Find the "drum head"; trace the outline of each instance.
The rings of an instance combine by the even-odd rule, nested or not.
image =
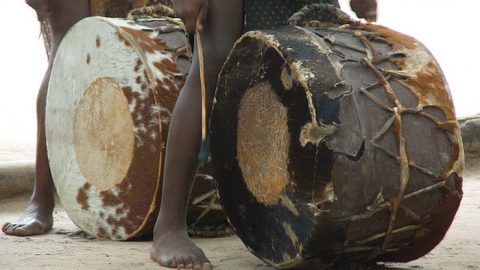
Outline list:
[[[161,186],[162,162],[171,110],[182,86],[189,64],[188,52],[185,41],[185,36],[179,25],[163,19],[153,20],[142,25],[124,20],[92,17],[83,20],[74,26],[63,39],[54,61],[47,97],[46,116],[46,130],[48,154],[52,174],[58,194],[69,216],[81,229],[96,237],[114,239],[127,239],[138,236],[151,229],[157,212]]]

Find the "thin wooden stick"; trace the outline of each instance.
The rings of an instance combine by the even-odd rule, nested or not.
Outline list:
[[[195,36],[195,41],[197,45],[198,51],[198,56],[200,72],[201,91],[202,99],[202,138],[199,157],[201,163],[206,161],[201,159],[206,158],[207,153],[202,153],[202,151],[206,151],[206,134],[207,136],[206,127],[207,123],[206,122],[206,90],[205,83],[204,66],[203,49],[202,45],[200,32],[196,29]]]

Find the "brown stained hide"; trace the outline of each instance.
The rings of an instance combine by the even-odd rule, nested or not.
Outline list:
[[[131,92],[132,90],[133,89],[129,86],[124,86],[123,88],[122,86],[122,91],[125,92]]]
[[[416,40],[412,37],[383,26],[376,24],[369,23],[365,24],[361,24],[353,25],[353,29],[363,30],[368,31],[374,33],[378,37],[384,38],[387,43],[393,47],[393,51],[402,51],[402,49],[415,49],[418,45]]]
[[[112,191],[101,191],[100,194],[104,206],[109,207],[109,206],[111,207],[116,206],[122,203],[122,201],[120,197],[114,195]]]
[[[164,108],[173,108],[174,105],[178,97],[178,93],[183,85],[179,85],[173,84],[171,80],[164,80],[163,83],[157,79],[155,91],[157,92],[159,96],[163,96],[161,100],[159,100],[159,105]],[[170,119],[170,113],[162,111],[159,116],[160,119]],[[164,130],[162,128],[162,133],[167,131],[167,125]],[[165,132],[164,136],[168,135]]]
[[[176,57],[187,57],[188,50],[182,49],[184,53],[172,54],[172,52],[177,52],[178,48],[171,48],[167,42],[162,39],[162,34],[155,36],[139,30],[135,30],[124,27],[118,33],[118,37],[126,44],[134,44],[149,53],[160,53],[169,57],[160,63],[156,63],[151,67],[144,67],[142,76],[137,76],[134,81],[139,85],[141,90],[150,93],[146,99],[140,99],[139,93],[134,92],[130,89],[124,88],[124,93],[128,100],[137,99],[135,110],[132,114],[134,121],[134,127],[143,125],[147,128],[146,132],[136,132],[137,140],[144,142],[135,148],[134,156],[142,156],[141,160],[137,158],[132,162],[129,172],[118,188],[121,192],[115,196],[108,193],[102,194],[106,205],[113,204],[118,200],[129,206],[127,217],[119,220],[110,220],[112,228],[124,227],[127,233],[133,233],[137,224],[132,224],[132,221],[137,221],[140,215],[145,215],[145,219],[140,226],[145,231],[151,230],[158,207],[158,199],[153,198],[152,202],[148,203],[134,198],[132,194],[142,194],[147,190],[156,190],[157,194],[161,194],[161,183],[157,182],[156,186],[129,184],[134,179],[160,179],[163,168],[164,151],[171,111],[184,81],[174,84],[175,76],[184,74],[175,67]],[[156,68],[166,76],[162,80],[151,78],[149,68]],[[177,35],[168,38],[179,44],[185,41],[185,37],[176,26]],[[137,73],[145,63],[139,58],[132,69]],[[149,213],[135,213],[135,209],[145,209],[145,203],[151,204]],[[160,148],[156,151],[151,153],[150,146]],[[118,212],[125,213],[122,208],[116,208]],[[158,133],[160,136],[149,136],[153,133]],[[182,44],[179,48],[184,48],[186,44]],[[127,33],[125,37],[121,32]],[[155,84],[150,80],[155,79]],[[131,39],[136,42],[129,41]]]
[[[124,180],[124,181],[115,187],[119,191],[106,190],[100,192],[100,198],[105,209],[116,208],[115,213],[117,215],[121,215],[128,211],[128,216],[119,219],[117,216],[106,216],[101,210],[99,213],[99,218],[104,219],[106,218],[106,221],[110,226],[112,230],[112,237],[118,237],[113,233],[120,227],[124,229],[127,235],[129,235],[135,232],[141,224],[141,220],[138,219],[144,216],[143,209],[146,207],[141,207],[131,202],[135,199],[130,192],[132,189],[128,188],[130,183]],[[98,237],[103,238],[107,238],[106,229],[100,228]],[[133,192],[139,192],[134,189]]]
[[[101,46],[101,40],[99,36],[97,36],[95,41],[97,49],[98,48]]]
[[[419,102],[422,108],[429,107],[433,107],[442,111],[445,116],[444,120],[429,115],[437,124],[440,129],[444,130],[450,134],[453,152],[452,161],[445,169],[440,178],[442,180],[447,179],[454,171],[458,173],[459,168],[455,168],[455,166],[463,166],[458,164],[459,162],[463,164],[462,157],[463,148],[460,144],[459,137],[459,128],[454,109],[453,103],[442,74],[435,62],[430,61],[427,66],[423,70],[416,73],[415,76],[408,77],[405,81],[405,85],[409,85],[419,99]]]
[[[439,128],[448,132],[452,138],[451,143],[454,151],[451,164],[445,170],[440,179],[446,179],[455,167],[461,158],[460,153],[462,150],[458,142],[458,126],[453,105],[444,77],[435,61],[430,55],[431,60],[427,63],[418,64],[415,68],[419,70],[415,74],[406,76],[404,79],[396,78],[395,81],[406,87],[417,96],[419,109],[430,108],[423,111],[423,115],[435,121]],[[411,71],[407,69],[407,61],[413,61],[416,59],[409,59],[405,54],[409,53],[413,54],[426,49],[419,45],[413,38],[397,32],[382,26],[370,24],[362,24],[353,26],[356,28],[371,31],[385,39],[385,42],[391,45],[394,51],[402,51],[400,55],[394,53],[389,57],[389,61],[397,65],[400,70],[410,75]],[[439,113],[431,114],[427,112],[433,110],[432,107],[441,112],[445,117],[435,117]],[[386,81],[382,81],[382,85],[387,86],[391,86]],[[377,76],[382,80],[383,75],[377,72]],[[390,94],[391,98],[396,99],[392,92]]]
[[[118,208],[115,210],[115,214],[118,215],[120,215],[124,213],[124,209],[120,208]]]
[[[85,183],[81,189],[79,189],[77,194],[76,201],[81,205],[81,209],[86,210],[90,209],[89,208],[87,192],[91,187],[92,186],[88,183]]]
[[[441,109],[445,113],[447,121],[451,121],[456,119],[455,112],[454,112],[452,99],[447,90],[441,74],[435,65],[431,66],[432,62],[430,62],[427,71],[422,71],[415,74],[415,76],[410,77],[405,80],[405,83],[409,85],[415,89],[418,96],[420,100],[420,104],[424,106],[433,106]]]
[[[132,38],[132,39],[136,41],[142,50],[149,53],[153,53],[157,51],[163,52],[168,49],[167,43],[160,39],[152,39],[149,34],[143,31],[130,28],[126,27],[120,27],[121,30],[129,34]]]
[[[138,58],[134,67],[134,72],[138,72],[140,68],[142,65],[142,61],[139,57],[139,60]]]
[[[116,34],[117,38],[118,36],[119,41],[123,42],[126,45],[124,46],[131,47],[131,45],[127,38],[120,33],[120,31],[117,31]]]
[[[105,229],[101,227],[98,228],[97,237],[101,239],[105,239],[106,238],[106,234],[107,234]]]
[[[154,117],[159,117],[150,114],[150,108],[156,103],[156,99],[162,99],[162,97],[155,97],[153,91],[147,99],[141,101],[137,93],[130,91],[124,93],[129,102],[133,99],[137,99],[137,105],[132,113],[132,118],[134,122],[134,126],[145,125],[147,132],[140,132],[136,133],[136,141],[140,140],[142,143],[137,145],[134,150],[134,158],[125,179],[116,187],[119,191],[117,195],[110,192],[102,193],[103,202],[105,206],[111,205],[112,207],[121,204],[128,205],[128,213],[126,217],[116,221],[113,227],[124,227],[128,234],[133,234],[136,230],[143,229],[145,223],[150,222],[152,213],[157,207],[157,203],[155,200],[155,194],[151,194],[154,190],[159,191],[159,176],[160,170],[159,165],[162,155],[159,151],[151,152],[148,145],[160,145],[165,138],[158,136],[154,140],[148,135],[152,132],[157,132],[161,129],[158,125],[148,127],[148,121]],[[137,194],[150,194],[154,197],[137,198]],[[148,181],[143,181],[143,184],[137,183],[138,179],[151,179]],[[137,114],[143,116],[138,119]],[[146,218],[142,222],[141,218]]]
[[[156,68],[160,70],[164,70],[165,72],[174,73],[178,73],[179,71],[177,68],[176,64],[171,60],[169,59],[163,59],[159,62],[155,62],[154,64]]]
[[[110,218],[107,218],[107,223],[112,226],[116,223],[115,222],[113,218],[112,217],[108,217]]]

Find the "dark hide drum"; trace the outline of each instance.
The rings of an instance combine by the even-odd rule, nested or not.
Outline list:
[[[48,155],[53,179],[63,206],[74,223],[89,234],[101,238],[125,240],[151,233],[159,208],[162,184],[164,154],[171,112],[190,66],[190,52],[180,20],[168,18],[148,19],[135,22],[116,18],[89,17],[74,25],[62,41],[55,58],[48,91],[46,111],[46,127]],[[204,169],[194,188],[189,210],[189,221],[195,226],[208,225],[217,226],[225,222],[225,217],[216,199],[215,187],[208,170]]]
[[[222,204],[232,225],[244,243],[256,256],[278,268],[315,268],[382,261],[402,262],[415,259],[428,253],[442,240],[453,219],[462,197],[463,147],[449,89],[438,64],[426,48],[415,39],[379,25],[348,21],[349,22],[323,24],[316,22],[314,27],[284,27],[276,30],[248,32],[237,41],[220,75],[210,123],[212,162]]]

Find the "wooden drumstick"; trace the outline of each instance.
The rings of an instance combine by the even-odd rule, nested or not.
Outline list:
[[[207,132],[206,130],[207,126],[206,119],[206,90],[205,83],[204,66],[203,49],[202,45],[200,32],[197,27],[195,34],[195,41],[197,45],[198,52],[198,56],[200,72],[201,93],[202,105],[202,125],[201,144],[198,158],[201,165],[207,162],[208,158],[207,141]]]

